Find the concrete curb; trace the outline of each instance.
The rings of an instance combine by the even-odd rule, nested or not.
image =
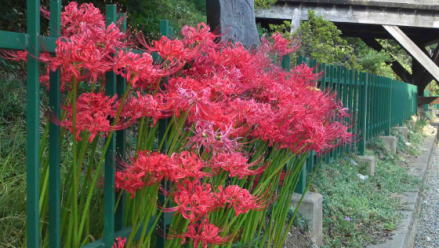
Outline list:
[[[423,191],[427,172],[430,167],[431,158],[437,142],[439,134],[427,137],[422,147],[423,149],[422,153],[411,165],[416,169],[411,173],[422,178],[422,181],[419,187],[413,192],[405,192],[401,200],[405,203],[405,208],[401,210],[402,218],[397,228],[393,233],[392,238],[380,244],[368,246],[368,248],[413,248],[415,240],[417,225],[422,201],[421,192]]]

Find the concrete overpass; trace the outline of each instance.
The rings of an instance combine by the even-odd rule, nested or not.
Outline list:
[[[289,19],[295,28],[299,26],[300,22],[308,19],[308,11],[313,10],[317,15],[335,23],[342,31],[345,36],[360,37],[370,46],[375,49],[380,50],[381,46],[375,39],[395,39],[413,57],[412,69],[413,73],[410,73],[396,61],[392,66],[396,74],[406,81],[418,85],[420,93],[433,78],[439,82],[439,48],[431,54],[426,51],[425,47],[432,44],[436,44],[439,40],[439,0],[278,0],[276,4],[268,9],[260,9],[256,10],[257,21],[263,23],[277,23]]]

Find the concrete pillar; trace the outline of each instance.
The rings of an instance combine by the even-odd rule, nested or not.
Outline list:
[[[305,195],[299,208],[299,212],[305,219],[308,223],[309,229],[309,234],[312,241],[318,246],[323,246],[323,209],[322,205],[323,197],[321,194],[313,192],[307,192]],[[301,199],[302,195],[294,193],[292,201],[293,206],[297,206]]]
[[[383,142],[385,147],[389,153],[394,154],[396,153],[397,142],[397,138],[394,136],[379,136],[379,137],[382,141]]]
[[[299,7],[295,7],[293,11],[293,18],[291,20],[291,31],[290,29],[291,34],[294,34],[300,26],[301,22],[301,8]]]
[[[376,158],[373,156],[363,155],[365,156],[356,156],[356,161],[357,159],[358,164],[365,166],[366,166],[368,175],[370,176],[374,176],[377,162],[376,163]]]
[[[394,128],[398,133],[402,135],[405,140],[406,142],[408,138],[409,129],[406,127],[394,127]]]

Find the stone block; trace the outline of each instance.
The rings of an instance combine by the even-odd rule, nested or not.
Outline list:
[[[370,176],[374,176],[375,172],[376,164],[377,164],[376,159],[374,156],[363,155],[365,156],[357,156],[356,159],[359,164],[362,165],[366,166],[368,175]]]
[[[406,127],[394,127],[395,130],[404,137],[405,141],[409,138],[408,137],[409,129]]]
[[[394,136],[381,136],[379,137],[383,142],[386,149],[387,149],[389,153],[394,154],[396,153],[397,142],[397,138]]]
[[[206,1],[207,21],[213,31],[221,34],[220,39],[227,42],[229,41],[240,42],[247,48],[251,48],[258,45],[260,40],[255,20],[254,7],[254,0],[210,0]]]
[[[323,197],[321,194],[313,192],[307,192],[305,195],[299,208],[299,212],[305,219],[308,223],[309,229],[309,234],[312,241],[318,246],[323,246],[323,210],[322,205]],[[294,193],[292,201],[293,206],[297,206],[301,199],[302,195]]]

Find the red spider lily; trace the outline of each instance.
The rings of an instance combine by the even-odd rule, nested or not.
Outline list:
[[[249,210],[262,208],[262,205],[258,204],[256,197],[252,195],[249,191],[236,185],[230,185],[223,189],[221,186],[219,188],[222,200],[223,201],[228,204],[229,207],[233,207],[235,211],[236,216],[243,214],[249,211]]]
[[[176,153],[172,154],[165,176],[168,179],[172,181],[177,182],[183,179],[192,178],[198,179],[210,175],[201,171],[205,166],[203,161],[196,154],[186,151],[182,151],[184,152]]]
[[[183,239],[182,243],[184,244],[186,238],[190,238],[194,243],[194,248],[198,248],[200,243],[203,248],[207,248],[209,244],[218,245],[227,242],[230,238],[219,236],[220,228],[208,222],[208,219],[204,219],[198,223],[190,223],[187,228],[187,232],[182,235],[178,235]]]
[[[60,122],[60,125],[69,130],[77,140],[81,140],[81,132],[89,133],[88,139],[91,143],[99,133],[107,134],[108,132],[116,130],[116,126],[112,126],[111,119],[115,117],[117,110],[116,96],[112,97],[105,96],[103,93],[82,93],[76,101],[76,122],[74,127],[73,124],[73,112],[72,105],[65,106],[64,109],[66,113],[66,118]]]
[[[276,51],[279,56],[283,56],[291,53],[296,51],[298,48],[298,46],[289,40],[284,38],[281,34],[277,33],[274,33],[271,37],[273,40],[273,50]]]
[[[155,152],[143,151],[139,151],[137,156],[131,164],[127,165],[125,169],[116,173],[116,188],[123,189],[130,193],[133,198],[136,191],[146,186],[154,184],[160,182],[164,177],[168,170],[168,166],[170,162],[170,158],[166,155]]]
[[[152,95],[148,94],[142,96],[140,92],[137,92],[137,97],[130,97],[125,104],[121,113],[121,116],[125,118],[133,121],[143,117],[148,117],[153,119],[155,124],[159,119],[170,117],[172,115],[171,108],[169,104],[164,102],[163,95],[159,94]]]
[[[234,129],[231,127],[226,128],[226,130],[216,129],[214,127],[214,123],[210,122],[202,121],[198,121],[195,125],[194,135],[190,139],[190,145],[199,151],[203,148],[207,152],[215,152],[213,153],[222,152],[232,152],[240,149],[240,145],[237,139],[230,136],[235,133]]]
[[[191,59],[193,55],[191,49],[186,48],[183,42],[179,40],[172,40],[164,36],[157,41],[153,41],[153,47],[148,47],[150,51],[157,52],[163,60],[171,62],[171,64],[175,63],[178,64],[183,63]]]
[[[127,79],[127,82],[134,88],[146,88],[157,85],[158,81],[163,75],[163,73],[160,69],[153,65],[153,60],[152,56],[148,53],[142,53],[140,54],[129,51],[119,51],[115,57],[114,62],[113,69],[115,73],[122,76]]]
[[[114,24],[112,24],[106,28],[97,30],[85,30],[69,37],[61,37],[56,42],[55,56],[48,60],[48,67],[53,71],[60,68],[63,73],[62,82],[72,82],[74,78],[79,81],[85,80],[89,80],[92,82],[96,82],[98,78],[104,75],[107,71],[111,70],[113,62],[110,55],[115,51],[116,45],[123,36],[123,35]]]
[[[123,171],[117,172],[116,179],[116,187],[127,191],[134,197],[136,191],[142,188],[159,182],[164,179],[167,179],[173,182],[177,182],[191,178],[196,179],[208,176],[208,174],[202,171],[205,165],[197,155],[186,151],[179,153],[175,153],[170,156],[156,152],[144,151],[139,151],[137,156],[131,164],[124,166],[126,167]]]
[[[195,181],[186,180],[182,182],[177,184],[177,189],[174,193],[173,198],[177,206],[172,208],[166,209],[166,211],[176,211],[180,213],[183,217],[193,223],[207,216],[211,212],[215,209],[224,205],[222,199],[217,193],[213,192],[210,184],[205,183],[201,183],[195,180]]]
[[[123,248],[125,247],[126,239],[126,238],[117,237],[114,244],[113,244],[112,248]]]
[[[194,27],[189,26],[185,25],[181,30],[181,34],[183,35],[183,41],[186,46],[191,47],[198,46],[204,49],[209,49],[217,47],[217,45],[214,40],[217,36],[211,32],[210,31],[210,27],[208,26],[204,23],[199,23],[196,28]]]
[[[67,36],[71,36],[81,32],[83,27],[86,26],[93,29],[101,29],[105,28],[105,20],[99,9],[92,4],[82,4],[80,5],[76,2],[72,1],[67,5],[65,6],[64,10],[61,15],[62,31],[62,35]]]
[[[230,177],[237,177],[241,179],[246,176],[255,175],[262,173],[265,168],[264,166],[258,168],[257,170],[252,170],[248,168],[258,164],[258,161],[252,163],[248,163],[248,158],[243,155],[242,153],[238,152],[233,152],[231,153],[219,153],[215,154],[210,162],[211,162],[214,169],[221,169],[228,172]]]

